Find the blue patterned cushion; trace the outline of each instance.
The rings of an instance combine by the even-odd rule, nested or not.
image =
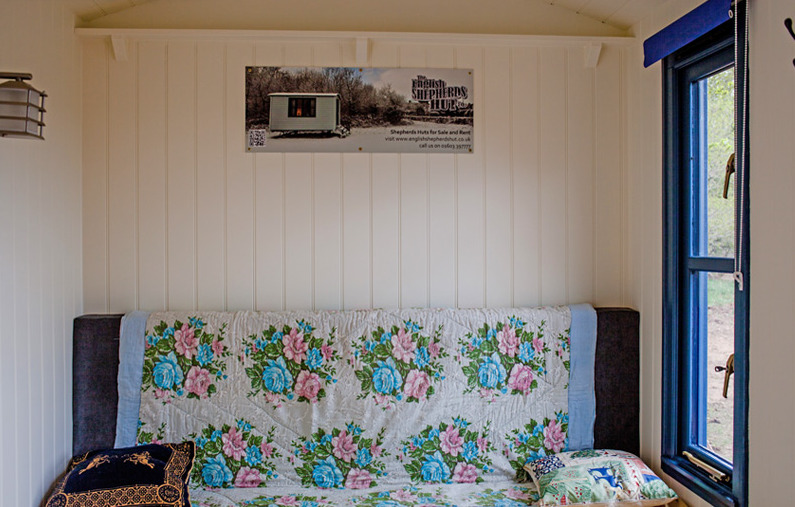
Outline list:
[[[73,459],[67,473],[58,483],[52,495],[47,502],[46,507],[62,507],[68,505],[80,505],[88,507],[155,505],[169,507],[186,507],[190,505],[187,484],[195,453],[195,445],[192,441],[179,444],[151,444],[135,447],[88,452]]]

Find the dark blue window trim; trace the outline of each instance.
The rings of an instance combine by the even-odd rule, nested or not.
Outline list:
[[[664,161],[663,190],[664,214],[663,233],[664,237],[663,352],[663,380],[662,467],[665,472],[713,505],[726,506],[747,506],[747,492],[748,352],[748,295],[750,291],[748,216],[748,177],[743,180],[745,226],[743,236],[735,239],[743,245],[744,256],[740,261],[745,276],[743,292],[735,291],[735,337],[734,454],[732,463],[690,445],[690,437],[699,429],[692,426],[691,398],[705,395],[693,387],[705,384],[689,372],[693,369],[682,366],[687,361],[700,361],[704,352],[690,345],[688,337],[704,323],[688,322],[688,305],[703,304],[706,293],[703,284],[689,280],[697,271],[734,272],[733,259],[690,256],[700,246],[701,238],[687,233],[692,216],[703,211],[693,206],[688,196],[703,192],[698,179],[691,176],[691,157],[700,158],[701,150],[689,142],[695,130],[703,128],[702,124],[690,123],[691,118],[698,115],[698,100],[693,98],[690,83],[719,69],[736,63],[737,75],[735,90],[738,97],[748,96],[743,84],[744,55],[739,51],[738,62],[734,62],[734,22],[730,21],[664,59],[663,71],[664,109]],[[689,451],[716,468],[731,475],[730,483],[717,483],[705,472],[682,456],[682,451]],[[746,139],[738,139],[737,153],[745,155],[746,167],[749,159]],[[739,33],[738,47],[744,47],[743,29]],[[737,117],[737,125],[743,121],[741,109]],[[739,12],[740,27],[746,22]],[[706,374],[703,367],[696,375]]]

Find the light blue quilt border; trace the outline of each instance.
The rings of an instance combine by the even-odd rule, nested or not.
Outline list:
[[[118,384],[118,400],[115,448],[131,447],[136,444],[141,394],[141,390],[145,344],[145,333],[146,323],[150,312],[137,311],[125,315],[122,319],[120,332]]]
[[[569,441],[568,450],[589,449],[593,448],[594,439],[593,435],[596,412],[594,378],[594,370],[597,324],[596,310],[589,304],[570,305],[571,317],[571,325],[570,378],[568,394],[569,416],[569,422],[568,435]]]

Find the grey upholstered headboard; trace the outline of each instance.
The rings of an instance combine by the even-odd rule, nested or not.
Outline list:
[[[635,310],[620,308],[597,308],[597,341],[595,365],[596,417],[594,436],[594,447],[624,450],[637,454],[639,450],[639,314]],[[115,440],[119,335],[121,315],[87,315],[76,318],[74,322],[73,367],[73,455],[94,449],[113,447]]]

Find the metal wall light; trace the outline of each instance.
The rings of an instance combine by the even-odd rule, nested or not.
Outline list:
[[[32,79],[32,75],[25,73],[16,73],[0,72],[0,79],[10,80],[0,84],[0,137],[12,137],[44,139],[43,134],[44,123],[43,119],[45,111],[44,104],[46,93],[37,90],[24,81]]]

